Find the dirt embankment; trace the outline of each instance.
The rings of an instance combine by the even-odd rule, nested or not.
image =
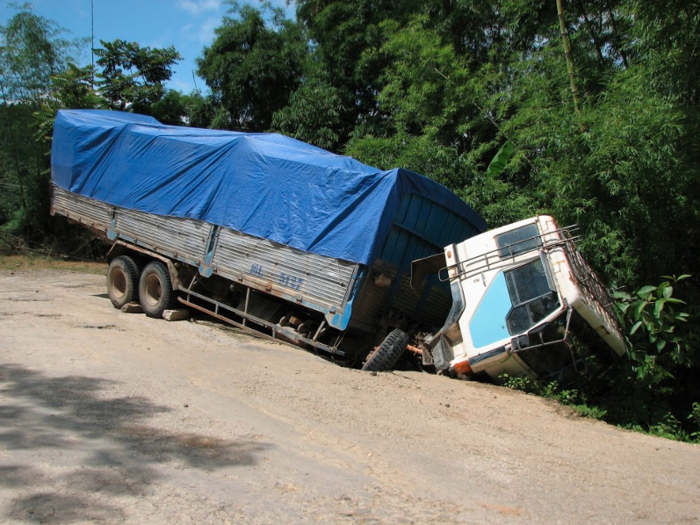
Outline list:
[[[700,515],[700,447],[622,431],[599,422],[582,419],[555,404],[510,390],[413,372],[372,375],[334,365],[301,350],[262,341],[205,321],[169,323],[114,310],[106,297],[103,276],[52,270],[0,270],[0,511],[1,523],[306,523],[310,522],[385,523],[564,523],[697,522]]]

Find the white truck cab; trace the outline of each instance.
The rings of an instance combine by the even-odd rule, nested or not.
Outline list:
[[[625,342],[614,315],[610,295],[575,246],[572,228],[560,228],[551,216],[538,216],[490,231],[445,248],[443,258],[433,259],[428,266],[439,267],[439,278],[450,282],[454,304],[443,328],[423,341],[424,355],[429,353],[436,368],[447,372],[467,375],[486,374],[496,381],[505,374],[543,380],[565,380],[581,366],[585,357],[593,352],[604,363],[626,352]],[[421,261],[415,261],[413,271],[419,273]]]

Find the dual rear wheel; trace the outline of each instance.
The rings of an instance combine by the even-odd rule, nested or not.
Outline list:
[[[120,309],[127,304],[138,301],[148,317],[161,318],[165,310],[172,309],[176,306],[177,302],[176,296],[167,266],[160,261],[150,261],[142,270],[136,260],[129,256],[123,255],[115,258],[111,261],[107,276],[107,283],[108,295],[114,307]]]
[[[141,268],[134,259],[128,256],[120,256],[113,259],[110,263],[107,275],[107,287],[108,295],[114,307],[120,309],[127,304],[138,301],[138,285],[141,272]]]

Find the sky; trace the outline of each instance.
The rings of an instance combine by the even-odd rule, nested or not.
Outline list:
[[[206,85],[201,78],[195,77],[196,59],[201,56],[204,48],[213,42],[215,28],[220,25],[230,6],[223,0],[91,0],[29,0],[36,14],[53,21],[70,32],[71,37],[91,37],[91,2],[94,7],[94,35],[95,47],[100,47],[99,40],[110,41],[120,39],[138,43],[142,46],[163,48],[173,45],[183,58],[173,69],[174,73],[167,87],[188,93],[197,88],[206,92]],[[0,24],[4,24],[17,12],[7,0],[0,0]],[[294,6],[287,6],[285,0],[272,0],[272,4],[284,9],[290,19],[294,16]],[[88,65],[91,60],[89,43],[85,49],[79,65]],[[247,3],[259,8],[260,0],[240,0],[241,4]],[[25,0],[15,0],[15,4],[23,4]]]

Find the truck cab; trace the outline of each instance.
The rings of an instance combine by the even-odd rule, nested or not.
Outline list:
[[[625,341],[615,318],[609,293],[575,246],[574,227],[560,228],[551,216],[538,216],[483,233],[445,248],[443,257],[423,262],[423,266],[441,267],[438,272],[440,280],[449,282],[453,300],[452,308],[443,327],[423,341],[423,355],[431,359],[436,368],[447,373],[470,376],[486,375],[496,382],[504,376],[525,376],[537,380],[566,382],[585,366],[586,358],[593,354],[603,365],[626,353]],[[421,274],[421,261],[415,261],[413,271]]]

